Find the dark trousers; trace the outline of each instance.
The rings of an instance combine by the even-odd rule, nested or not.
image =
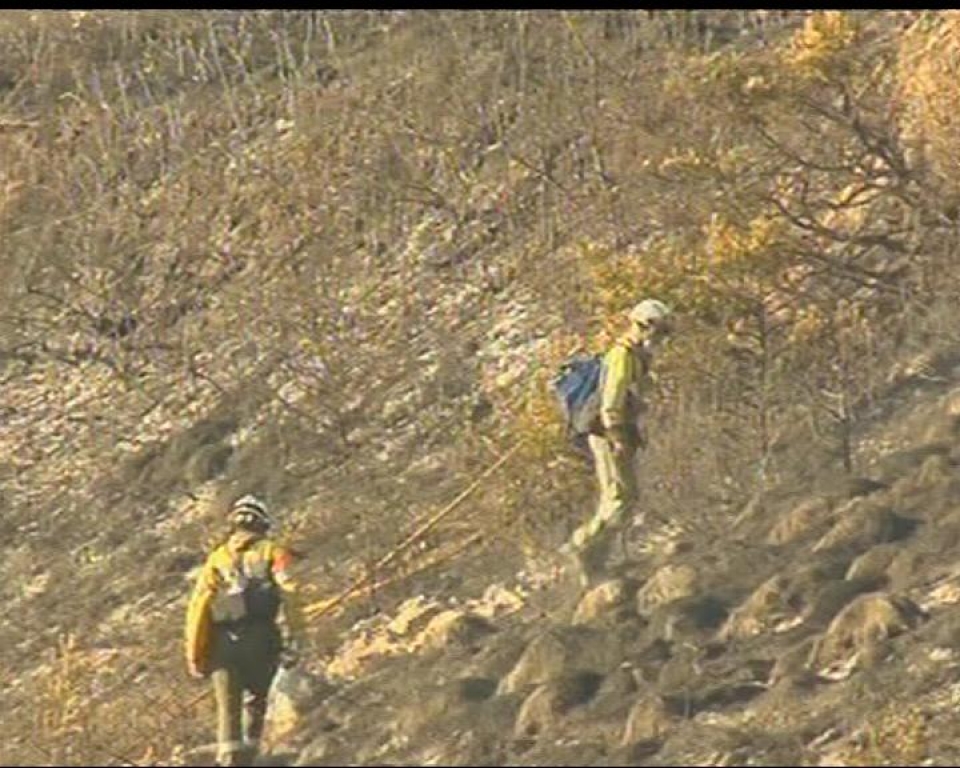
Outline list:
[[[213,661],[211,676],[216,701],[218,725],[218,764],[225,766],[250,765],[263,731],[269,690],[277,670],[282,641],[277,625],[263,624],[232,627],[220,626],[215,629]]]

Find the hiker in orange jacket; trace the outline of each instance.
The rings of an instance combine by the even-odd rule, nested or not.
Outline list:
[[[256,755],[264,724],[269,689],[281,662],[292,664],[303,637],[304,621],[296,585],[289,572],[291,553],[267,537],[272,522],[264,503],[253,496],[244,496],[231,506],[232,530],[227,540],[211,552],[198,578],[188,606],[186,629],[186,658],[190,675],[201,678],[209,676],[212,680],[218,713],[218,764],[224,766],[247,765]],[[282,614],[286,627],[286,643],[277,617]],[[246,696],[246,734],[243,729],[245,692]]]
[[[629,330],[605,353],[600,410],[602,434],[590,434],[588,441],[594,460],[599,487],[599,501],[594,515],[574,532],[567,551],[574,554],[581,585],[587,587],[603,577],[611,545],[617,533],[623,529],[629,508],[636,496],[635,456],[638,450],[646,445],[644,417],[646,395],[651,381],[650,369],[654,352],[660,343],[670,332],[670,309],[658,299],[647,299],[637,304],[628,314]]]

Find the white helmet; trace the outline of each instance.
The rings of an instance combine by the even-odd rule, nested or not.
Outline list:
[[[670,309],[662,302],[656,299],[645,299],[632,308],[629,313],[629,318],[632,322],[640,325],[646,327],[652,324],[664,322],[670,316]]]
[[[231,520],[240,527],[267,530],[271,527],[273,523],[265,503],[254,495],[246,495],[232,503],[231,509]]]

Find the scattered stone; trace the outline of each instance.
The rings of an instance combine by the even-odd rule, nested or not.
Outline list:
[[[953,471],[947,456],[942,454],[934,454],[924,459],[916,478],[917,484],[923,487],[928,487],[947,482],[953,478]]]
[[[859,502],[849,507],[843,516],[838,516],[837,522],[813,547],[814,552],[843,547],[856,547],[861,549],[896,540],[900,529],[899,518],[888,508],[871,506],[868,502]]]
[[[865,652],[870,655],[878,644],[883,643],[888,639],[917,626],[922,615],[920,609],[908,598],[878,592],[860,596],[844,608],[832,621],[823,636],[811,650],[810,664],[815,670],[839,663],[845,663],[854,656]]]
[[[637,593],[637,606],[640,614],[647,614],[657,607],[672,602],[694,595],[698,587],[698,572],[690,565],[665,565],[659,569],[643,586]]]
[[[661,739],[670,727],[674,718],[670,714],[659,696],[652,694],[643,697],[637,701],[631,709],[625,725],[622,740],[623,746],[632,746]]]
[[[498,692],[502,694],[521,691],[531,686],[539,685],[577,671],[587,671],[606,675],[620,664],[620,657],[609,633],[584,627],[550,629],[533,640],[526,648],[511,672],[502,681]]]
[[[587,703],[595,694],[602,680],[600,675],[589,672],[581,672],[561,677],[538,686],[526,699],[519,712],[513,733],[517,738],[536,736],[548,729],[573,708]]]
[[[871,580],[879,583],[885,580],[887,569],[899,551],[898,545],[891,543],[885,543],[873,547],[855,559],[845,574],[845,580]]]
[[[784,681],[795,682],[805,681],[810,678],[809,661],[811,652],[818,638],[812,637],[803,640],[779,655],[776,662],[771,670],[767,679],[767,685],[772,687]]]
[[[772,546],[781,546],[794,541],[806,534],[814,528],[830,519],[832,506],[827,498],[817,496],[807,500],[795,507],[779,520],[767,536],[766,543]]]
[[[264,731],[264,740],[267,746],[274,746],[295,729],[307,712],[333,693],[335,687],[325,680],[298,668],[287,669],[282,667],[274,678],[268,697],[268,708]]]
[[[426,627],[430,620],[442,610],[442,606],[435,601],[429,600],[424,595],[418,595],[403,602],[398,608],[395,616],[387,625],[387,630],[395,635],[404,636],[414,632],[422,631]]]
[[[746,601],[732,612],[720,631],[719,638],[724,641],[753,637],[778,626],[796,625],[796,618],[806,619],[824,585],[832,580],[840,578],[843,572],[834,564],[813,563],[790,574],[776,574],[759,586]]]
[[[475,647],[478,642],[496,630],[488,620],[474,614],[455,609],[449,609],[438,614],[432,618],[423,633],[421,638],[422,646],[426,649],[441,649],[455,645],[463,647]]]
[[[586,593],[581,599],[575,611],[573,618],[573,624],[587,624],[618,616],[623,613],[624,608],[628,608],[629,590],[625,581],[621,579],[617,579],[600,584]]]

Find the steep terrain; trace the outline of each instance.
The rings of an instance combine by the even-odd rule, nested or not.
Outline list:
[[[960,49],[960,20],[955,13],[633,12],[602,13],[292,12],[0,13],[0,594],[8,607],[0,631],[0,762],[7,764],[205,764],[214,728],[208,687],[186,677],[181,654],[183,610],[191,581],[231,499],[252,490],[268,499],[295,549],[312,623],[296,701],[278,702],[266,762],[293,764],[847,764],[954,761],[955,612],[960,586],[955,560],[960,364],[956,146],[957,74],[939,51]],[[622,310],[649,293],[676,306],[679,333],[659,364],[637,516],[608,584],[582,596],[558,566],[556,547],[592,507],[591,466],[567,443],[545,384],[560,359],[616,334]]]
[[[689,534],[659,537],[654,548],[643,543],[663,530],[636,528],[618,576],[570,604],[571,584],[513,585],[511,590],[491,590],[487,601],[449,608],[414,600],[380,623],[383,644],[348,642],[325,669],[334,686],[317,692],[323,703],[309,708],[295,740],[300,764],[589,765],[726,765],[951,764],[956,758],[957,626],[960,579],[956,560],[958,483],[955,469],[960,448],[960,365],[946,360],[936,381],[914,379],[863,437],[873,447],[864,474],[811,486],[778,487],[763,510],[751,510],[721,538],[697,530],[696,520],[679,520]]]

